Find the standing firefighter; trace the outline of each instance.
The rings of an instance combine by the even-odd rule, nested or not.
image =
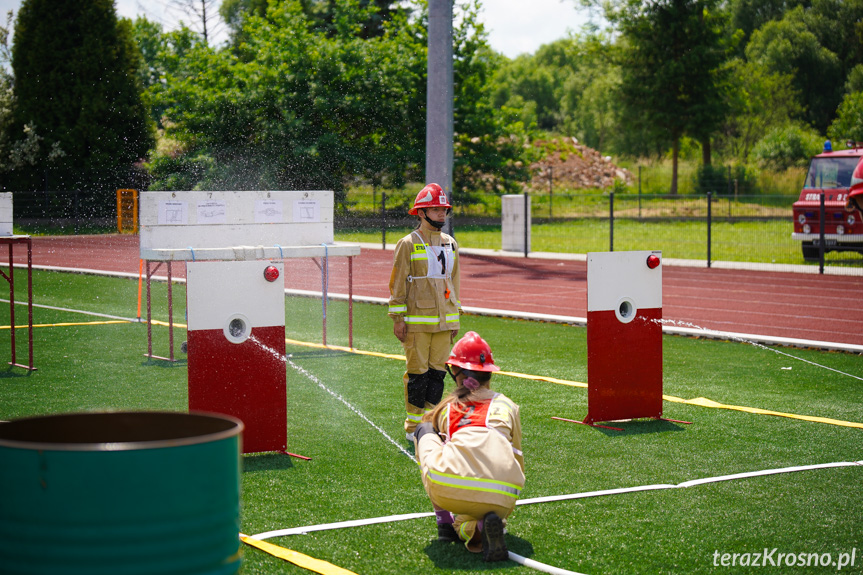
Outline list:
[[[423,484],[434,506],[438,527],[438,539],[444,541],[463,540],[469,551],[482,553],[485,561],[501,561],[509,558],[504,536],[504,520],[511,514],[525,482],[523,455],[521,451],[521,424],[518,406],[505,396],[490,389],[491,373],[500,370],[494,363],[490,347],[476,332],[469,332],[456,343],[447,362],[450,373],[457,384],[456,388],[431,414],[426,416],[416,430],[416,452],[420,464]]]
[[[443,394],[446,361],[451,344],[458,332],[460,309],[458,248],[454,238],[440,231],[451,208],[440,185],[430,183],[419,192],[409,213],[418,217],[419,226],[396,244],[390,282],[390,296],[388,312],[394,321],[394,334],[402,344],[406,354],[406,372],[403,378],[406,412],[404,427],[409,441],[424,412],[430,411],[440,400]]]

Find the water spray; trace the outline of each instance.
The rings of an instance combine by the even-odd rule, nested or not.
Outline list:
[[[330,389],[319,379],[316,376],[292,361],[290,354],[284,355],[264,344],[253,335],[248,340],[254,343],[280,361],[290,366],[296,371],[315,383],[322,389],[337,399],[350,409],[380,433],[391,443],[412,460],[415,457],[390,436],[379,426],[372,421],[357,408],[340,395]]]

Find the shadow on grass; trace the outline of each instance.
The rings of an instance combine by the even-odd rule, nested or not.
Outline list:
[[[243,461],[243,473],[251,473],[263,471],[268,471],[289,469],[294,466],[291,456],[283,453],[269,452],[271,453],[245,454],[242,459]]]
[[[488,563],[483,561],[481,553],[470,553],[460,541],[455,543],[435,541],[429,543],[424,550],[427,555],[437,568],[454,571],[463,570],[480,571],[484,570],[498,572],[502,569],[519,567],[515,562],[508,561]],[[534,551],[531,543],[522,538],[507,534],[506,541],[508,549],[516,554],[526,557],[533,555]]]
[[[166,368],[187,367],[187,359],[183,358],[172,361],[165,359],[152,358],[145,356],[145,358],[140,365],[143,367],[155,367]]]
[[[8,365],[5,370],[0,370],[0,379],[7,378],[13,379],[18,378],[27,378],[36,372],[35,371],[18,367],[16,366]]]
[[[666,432],[675,432],[684,431],[687,426],[661,419],[650,419],[646,420],[634,420],[610,423],[609,426],[621,428],[623,431],[595,427],[596,430],[611,438]]]

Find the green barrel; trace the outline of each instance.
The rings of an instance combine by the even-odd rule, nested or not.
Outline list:
[[[7,574],[117,575],[122,574],[235,574],[240,569],[239,513],[242,422],[221,415],[150,412],[127,413],[88,413],[27,418],[0,424],[0,572]]]

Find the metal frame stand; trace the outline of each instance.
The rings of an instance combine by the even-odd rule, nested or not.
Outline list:
[[[174,357],[174,337],[172,283],[172,261],[158,262],[156,267],[151,270],[151,260],[146,260],[146,287],[147,339],[148,343],[146,357],[152,359],[159,359],[172,362],[177,361]],[[167,263],[168,307],[168,315],[169,319],[168,323],[169,333],[169,358],[153,355],[152,350],[152,330],[151,307],[151,276],[161,267],[162,263]]]
[[[9,283],[11,359],[10,365],[33,371],[38,370],[33,365],[33,309],[32,286],[32,241],[30,236],[10,236],[8,237],[0,237],[0,244],[8,244],[8,275],[0,269],[0,274]],[[28,304],[28,339],[29,361],[28,365],[21,364],[16,362],[16,339],[14,283],[13,260],[13,245],[20,243],[25,243],[27,247]]]

